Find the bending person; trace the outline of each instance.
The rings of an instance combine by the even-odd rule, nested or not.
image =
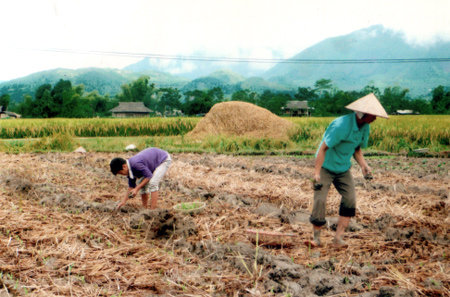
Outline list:
[[[313,240],[305,241],[305,244],[314,247],[321,245],[321,229],[326,223],[325,215],[326,213],[326,199],[332,183],[342,197],[340,205],[338,224],[333,244],[336,247],[348,247],[347,243],[341,238],[349,223],[350,219],[355,216],[356,202],[355,187],[352,175],[350,170],[351,164],[351,157],[353,156],[361,168],[364,175],[368,177],[371,173],[371,169],[366,162],[361,148],[365,148],[368,144],[370,129],[369,124],[375,121],[377,117],[389,118],[386,112],[374,94],[369,94],[346,106],[346,108],[354,111],[354,112],[336,119],[329,125],[324,135],[316,153],[314,179],[314,203],[310,221],[313,225]]]
[[[170,156],[166,151],[156,148],[149,148],[140,152],[129,159],[117,158],[112,159],[110,163],[111,172],[115,175],[119,174],[122,175],[127,176],[129,188],[121,201],[118,205],[116,209],[120,209],[124,205],[125,205],[128,199],[135,196],[140,190],[143,208],[148,208],[149,193],[151,193],[150,209],[156,209],[159,195],[159,185],[162,178],[168,169],[172,161]],[[138,183],[135,182],[139,179]]]

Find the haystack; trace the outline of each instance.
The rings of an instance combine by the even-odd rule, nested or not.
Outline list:
[[[288,138],[288,132],[293,126],[292,122],[288,121],[277,116],[266,109],[262,108],[250,103],[234,101],[215,104],[206,115],[188,135],[192,137],[202,137],[212,135],[247,136],[261,138]]]

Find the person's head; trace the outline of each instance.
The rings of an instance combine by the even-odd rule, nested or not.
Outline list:
[[[380,117],[388,119],[389,118],[386,112],[383,107],[373,93],[365,96],[361,98],[346,106],[346,108],[355,111],[358,125],[360,125],[365,123],[369,124],[375,121],[377,117]]]
[[[129,171],[126,160],[122,158],[118,157],[111,160],[110,164],[111,172],[115,175],[119,174],[122,175],[127,176],[129,173]]]
[[[377,117],[374,115],[368,113],[356,112],[355,111],[357,119],[357,123],[360,125],[366,123],[366,124],[370,124],[375,121]]]

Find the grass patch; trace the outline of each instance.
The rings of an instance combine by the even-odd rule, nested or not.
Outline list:
[[[15,139],[0,141],[0,151],[11,153],[40,152],[56,151],[67,152],[73,151],[77,146],[83,146],[87,151],[98,152],[122,152],[128,144],[133,144],[140,150],[149,147],[159,147],[173,153],[209,153],[214,152],[226,154],[247,155],[277,154],[296,155],[309,155],[314,154],[328,125],[334,118],[285,118],[295,123],[294,127],[290,130],[287,139],[257,138],[230,136],[211,136],[201,140],[189,138],[186,133],[193,129],[200,120],[199,118],[167,118],[103,119],[35,119],[3,120],[0,129],[0,138],[4,139],[11,138]],[[371,125],[369,146],[364,152],[408,153],[415,149],[428,147],[430,152],[450,151],[450,116],[391,116],[390,120],[378,119]],[[40,139],[31,139],[31,137],[40,137]]]

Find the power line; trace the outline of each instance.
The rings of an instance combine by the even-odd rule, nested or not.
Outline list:
[[[278,63],[295,64],[371,64],[388,63],[392,64],[397,63],[424,63],[445,62],[449,62],[450,58],[416,58],[394,59],[274,59],[252,58],[213,57],[189,56],[183,56],[159,54],[123,52],[111,51],[97,51],[85,50],[63,49],[24,49],[26,50],[30,50],[52,52],[78,54],[100,55],[111,56],[134,57],[154,59],[176,60],[189,61],[216,62],[252,63],[270,63],[274,64]]]

